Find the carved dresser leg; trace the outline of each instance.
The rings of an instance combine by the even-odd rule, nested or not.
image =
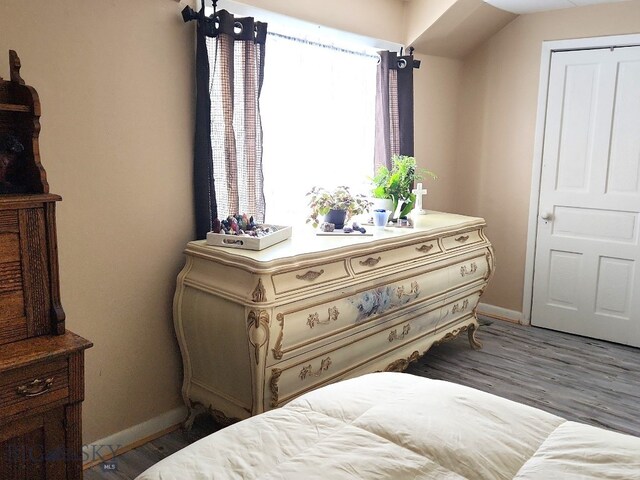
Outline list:
[[[481,342],[477,340],[475,335],[478,328],[478,326],[474,324],[473,324],[469,326],[468,331],[468,336],[470,345],[472,349],[477,350],[482,348],[482,344]]]
[[[190,431],[193,426],[195,419],[200,413],[204,413],[206,410],[203,405],[199,403],[195,403],[191,402],[188,406],[188,415],[187,419],[183,423],[183,427],[186,431]]]

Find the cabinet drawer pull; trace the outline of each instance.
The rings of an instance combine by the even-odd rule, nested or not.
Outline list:
[[[392,330],[390,333],[388,338],[389,342],[393,342],[395,340],[401,340],[403,339],[409,334],[410,330],[410,324],[408,324],[404,326],[403,327],[401,336],[397,334],[397,329]]]
[[[359,261],[360,265],[363,266],[367,266],[371,267],[376,265],[381,261],[381,257],[380,256],[376,258],[370,257],[363,261]]]
[[[433,244],[428,245],[424,244],[423,245],[419,247],[415,247],[418,252],[425,253],[429,252],[433,247]]]
[[[320,271],[316,271],[310,270],[303,275],[296,275],[296,278],[300,280],[313,281],[315,280],[325,272],[322,268]]]
[[[317,377],[321,375],[323,371],[328,370],[332,363],[331,358],[327,357],[321,361],[320,369],[313,373],[311,364],[302,368],[299,374],[300,380],[304,380],[308,377]]]
[[[462,235],[462,236],[455,238],[455,241],[462,243],[466,242],[469,238],[469,235]]]
[[[36,379],[29,383],[21,386],[17,387],[17,394],[26,397],[35,397],[43,394],[50,390],[52,386],[54,381],[54,376],[46,379]]]
[[[464,312],[467,308],[469,304],[469,300],[465,299],[462,304],[462,306],[459,305],[461,304],[456,303],[452,308],[451,313],[454,314],[458,312]]]
[[[460,273],[462,277],[464,277],[468,275],[471,275],[476,272],[478,268],[476,263],[474,262],[473,261],[468,269],[466,265],[460,267]]]
[[[312,329],[316,324],[320,325],[324,325],[328,324],[332,321],[337,321],[339,314],[339,310],[335,306],[328,309],[328,318],[325,320],[320,320],[320,316],[317,312],[309,315],[307,321],[307,325]]]

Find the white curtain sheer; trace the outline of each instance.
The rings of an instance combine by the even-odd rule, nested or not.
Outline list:
[[[348,185],[357,192],[367,194],[367,178],[373,174],[373,159],[375,120],[375,100],[377,55],[344,49],[334,46],[322,46],[309,40],[294,39],[276,34],[269,34],[269,44],[260,104],[264,134],[263,166],[266,207],[266,222],[287,225],[303,223],[308,213],[306,194],[314,185],[330,188],[340,185]]]

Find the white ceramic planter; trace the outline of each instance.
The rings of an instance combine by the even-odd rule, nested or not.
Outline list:
[[[393,201],[391,199],[387,199],[369,198],[374,203],[370,209],[371,212],[378,209],[384,209],[389,212],[389,216],[386,221],[388,222],[392,214],[393,205]]]

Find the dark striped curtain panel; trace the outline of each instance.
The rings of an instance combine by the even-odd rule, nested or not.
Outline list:
[[[376,120],[374,161],[376,169],[383,165],[391,170],[391,158],[395,155],[414,156],[414,139],[413,72],[414,68],[419,68],[420,62],[414,59],[413,55],[401,56],[394,52],[381,51],[376,80]]]
[[[224,9],[208,17],[202,12],[196,13],[186,8],[182,15],[186,20],[197,20],[196,77],[196,123],[194,157],[194,186],[196,221],[196,238],[203,239],[212,228],[213,218],[224,218],[230,214],[243,213],[254,216],[257,222],[264,222],[265,206],[262,166],[262,129],[259,106],[259,99],[264,77],[264,64],[267,23],[255,22],[253,18],[236,18]]]

